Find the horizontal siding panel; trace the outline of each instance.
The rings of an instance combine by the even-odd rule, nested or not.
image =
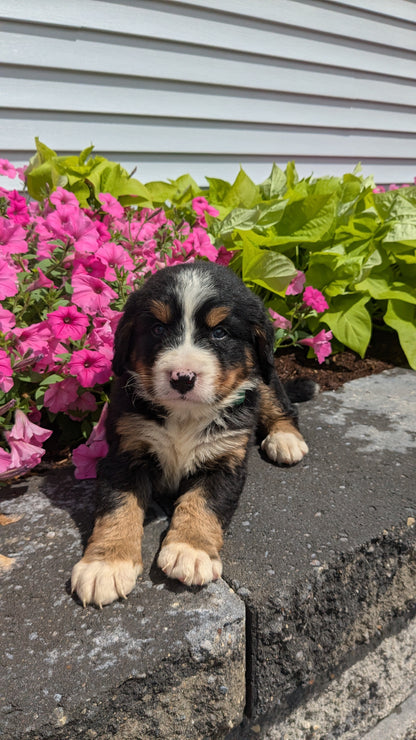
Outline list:
[[[65,150],[77,150],[93,143],[97,149],[107,149],[111,143],[114,151],[126,151],[193,154],[197,155],[201,152],[214,155],[231,154],[241,156],[245,154],[271,156],[285,156],[289,158],[300,156],[350,157],[359,159],[363,157],[406,158],[416,159],[416,145],[414,136],[398,135],[359,131],[340,131],[300,127],[296,130],[282,126],[268,126],[244,124],[224,124],[204,122],[196,125],[186,120],[130,119],[128,123],[108,116],[106,121],[101,117],[80,120],[74,116],[35,118],[28,113],[18,117],[3,113],[2,143],[5,149],[11,149],[17,140],[23,149],[30,149],[33,145],[33,138],[36,134],[51,147],[56,149],[60,142],[65,142]]]
[[[416,134],[416,108],[394,108],[342,100],[332,100],[309,96],[299,97],[277,93],[272,96],[254,92],[222,89],[197,92],[197,86],[179,91],[164,88],[156,81],[143,86],[138,80],[135,87],[111,84],[111,77],[106,85],[77,82],[66,82],[64,98],[62,94],[62,82],[2,77],[0,88],[0,114],[2,108],[39,111],[105,114],[114,114],[126,116],[150,116],[162,118],[183,118],[185,112],[188,119],[196,122],[201,119],[219,121],[256,122],[302,126],[307,120],[308,126],[333,128],[393,131]]]
[[[219,24],[224,36],[203,36],[211,39],[210,47],[203,43],[197,45],[195,35],[192,42],[183,43],[179,37],[176,43],[171,43],[172,31],[169,40],[147,39],[142,37],[139,28],[136,35],[128,36],[115,33],[100,33],[91,30],[58,28],[53,26],[36,26],[36,35],[33,26],[23,23],[10,23],[4,20],[2,27],[1,61],[8,63],[24,63],[43,65],[47,52],[52,52],[54,63],[64,68],[68,67],[68,54],[74,64],[74,55],[87,64],[94,58],[95,70],[98,61],[107,72],[112,63],[120,73],[120,65],[125,64],[124,68],[131,69],[132,63],[136,72],[144,65],[157,63],[160,54],[164,63],[169,63],[165,56],[170,47],[174,56],[175,49],[185,57],[184,61],[189,75],[192,54],[196,56],[196,48],[200,57],[219,56],[228,52],[243,54],[248,61],[251,55],[260,56],[270,59],[284,59],[307,65],[311,63],[351,70],[365,70],[379,74],[389,74],[407,79],[414,79],[416,75],[416,54],[375,46],[361,45],[353,39],[344,42],[340,39],[329,40],[323,33],[319,38],[311,38],[301,32],[276,29],[273,33],[245,28],[240,29],[233,25]],[[206,21],[198,23],[201,31],[209,25]],[[137,50],[144,56],[144,60],[138,60]],[[152,58],[146,60],[146,51],[150,52]],[[39,33],[44,37],[40,46]]]
[[[312,45],[314,35],[318,34],[318,42],[325,42],[325,36],[330,35],[368,42],[371,46],[378,44],[402,50],[414,51],[414,30],[410,23],[393,27],[386,18],[373,19],[368,13],[364,24],[361,16],[353,13],[344,7],[320,7],[314,4],[289,0],[258,2],[253,6],[245,2],[229,2],[191,3],[186,23],[179,22],[184,13],[182,2],[142,2],[136,6],[119,3],[107,3],[100,0],[73,0],[69,3],[58,3],[54,0],[43,0],[40,5],[30,0],[19,0],[0,13],[6,19],[44,24],[46,18],[49,24],[58,26],[137,35],[147,38],[171,40],[173,26],[175,40],[187,43],[238,49],[248,53],[281,54],[286,55],[286,46],[280,47],[279,28],[290,27],[292,36],[303,30],[310,34]],[[256,20],[255,27],[251,29],[247,21],[247,15]]]
[[[315,67],[311,65],[306,68],[296,63],[263,60],[231,55],[222,58],[217,55],[197,53],[187,53],[171,49],[142,47],[120,47],[113,44],[84,41],[70,41],[44,37],[39,41],[37,37],[6,33],[2,35],[0,47],[0,64],[34,68],[31,72],[36,80],[37,69],[67,72],[99,73],[182,82],[192,81],[201,85],[233,86],[243,89],[254,89],[338,97],[341,91],[344,98],[349,99],[379,101],[403,105],[415,105],[416,98],[414,81],[357,72],[352,75],[345,70]],[[61,97],[66,97],[63,89]]]
[[[346,29],[338,29],[339,34],[350,30],[349,22],[354,23],[355,19],[365,16],[370,22],[375,21],[396,19],[403,22],[407,27],[410,23],[416,23],[416,6],[412,0],[317,0],[317,2],[300,0],[259,0],[251,4],[244,0],[188,0],[169,0],[169,4],[187,6],[238,14],[251,18],[260,17],[265,20],[288,22],[289,16],[295,25],[303,26],[307,23],[313,28],[316,18],[319,30],[329,26],[333,31],[337,32],[332,26],[332,16],[336,17],[337,12],[344,10],[351,13],[351,18],[345,16]],[[365,28],[358,31],[358,37],[367,32]]]

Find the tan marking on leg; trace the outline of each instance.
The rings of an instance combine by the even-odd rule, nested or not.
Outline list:
[[[208,327],[212,328],[216,326],[228,316],[230,312],[230,308],[226,306],[219,306],[215,307],[209,311],[205,318],[205,322]]]
[[[286,415],[280,405],[272,389],[262,383],[259,385],[260,395],[260,412],[259,417],[260,425],[266,430],[267,435],[260,446],[271,460],[283,464],[294,464],[298,462],[307,454],[308,450],[307,444],[291,418]]]
[[[149,308],[154,317],[163,323],[169,323],[172,319],[172,314],[171,307],[166,303],[158,299],[151,299],[149,302]]]
[[[202,489],[198,489],[184,494],[178,501],[167,536],[164,540],[158,559],[158,565],[169,577],[176,578],[187,585],[202,585],[220,577],[222,572],[222,563],[218,555],[223,543],[222,528],[215,514],[208,509]]]
[[[83,557],[73,568],[71,579],[72,592],[76,591],[84,606],[88,603],[94,603],[101,607],[121,597],[125,598],[134,587],[137,577],[142,571],[141,543],[143,532],[144,511],[133,493],[126,493],[124,503],[114,511],[97,518],[94,528]]]

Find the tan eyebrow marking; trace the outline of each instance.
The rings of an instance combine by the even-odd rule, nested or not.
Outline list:
[[[172,314],[170,306],[162,301],[157,299],[152,299],[149,304],[150,311],[157,319],[164,323],[169,323],[172,319]]]
[[[205,321],[208,327],[212,328],[219,324],[223,320],[228,316],[230,312],[230,308],[226,306],[219,306],[215,307],[209,311],[205,319]]]

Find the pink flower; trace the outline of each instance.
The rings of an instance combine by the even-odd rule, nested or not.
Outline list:
[[[305,288],[303,295],[303,303],[315,310],[319,313],[326,311],[329,307],[325,298],[322,293],[318,290],[310,286]]]
[[[124,215],[124,209],[118,201],[118,200],[108,193],[99,193],[99,201],[101,202],[103,211],[117,218],[122,218]]]
[[[182,247],[185,248],[187,253],[190,254],[193,250],[197,255],[206,257],[211,261],[215,262],[218,254],[216,247],[212,243],[208,235],[205,230],[199,227],[195,227],[185,241],[183,242]]]
[[[380,193],[385,192],[385,187],[383,186],[378,186],[373,189],[373,193]]]
[[[12,329],[15,325],[15,318],[14,314],[10,311],[0,306],[0,331],[5,333]]]
[[[74,475],[76,479],[89,479],[96,478],[97,473],[96,470],[97,463],[100,459],[105,457],[108,451],[108,446],[106,440],[94,441],[90,445],[82,444],[73,450],[72,459],[75,466],[75,470]]]
[[[17,172],[15,168],[8,160],[4,159],[0,159],[0,175],[6,176],[7,177],[11,179],[13,179],[17,176]]]
[[[49,386],[44,395],[44,406],[48,408],[52,413],[65,412],[71,404],[75,402],[78,396],[79,382],[74,378],[68,377]]]
[[[10,471],[12,466],[11,459],[11,453],[6,451],[0,446],[0,479],[4,479],[6,477],[4,474]],[[11,471],[8,477],[12,477]]]
[[[92,314],[100,313],[109,306],[110,302],[118,297],[117,293],[101,280],[92,276],[87,275],[77,274],[72,280],[73,291],[72,302],[87,313]]]
[[[23,228],[20,224],[15,223],[4,217],[0,217],[0,250],[2,255],[5,256],[18,253],[26,253],[28,250],[28,246],[25,239],[26,235]]]
[[[96,398],[93,394],[86,390],[82,395],[78,396],[74,402],[68,407],[67,412],[70,418],[75,421],[80,421],[85,418],[87,412],[92,412],[96,410],[97,406]]]
[[[25,197],[21,195],[15,190],[8,194],[9,202],[9,206],[6,211],[7,215],[10,219],[16,223],[23,224],[27,224],[30,220],[30,215],[29,215],[26,201]]]
[[[296,275],[289,284],[286,290],[286,295],[296,295],[302,292],[303,286],[305,282],[305,274],[301,271],[297,271]]]
[[[21,439],[16,439],[13,437],[11,432],[5,434],[8,443],[11,451],[11,469],[23,469],[18,472],[24,472],[36,466],[40,461],[45,452],[46,451],[37,445],[25,441]]]
[[[13,265],[5,259],[0,258],[0,300],[16,295],[18,291],[18,286],[17,271]]]
[[[24,413],[18,408],[15,413],[15,422],[9,434],[15,440],[21,440],[36,445],[41,446],[45,440],[51,436],[52,432],[53,431],[45,429],[30,421]]]
[[[106,424],[108,412],[108,403],[106,402],[103,407],[101,413],[99,420],[92,430],[92,431],[87,441],[88,446],[94,442],[106,440]]]
[[[90,275],[96,278],[104,278],[106,270],[106,266],[96,255],[88,254],[81,254],[76,252],[73,261],[73,269],[72,276],[75,277],[75,275],[82,274]]]
[[[192,207],[197,215],[202,216],[206,213],[215,217],[219,217],[219,211],[213,207],[209,205],[208,201],[204,197],[200,196],[192,199]]]
[[[5,350],[0,349],[0,389],[7,393],[13,386],[12,369],[10,359]]]
[[[50,201],[58,208],[60,206],[69,205],[74,207],[79,208],[79,203],[75,195],[67,190],[61,187],[57,187],[55,191],[49,196]]]
[[[306,345],[312,348],[317,358],[319,363],[322,363],[326,357],[328,357],[331,353],[331,346],[330,341],[333,335],[331,331],[326,331],[323,329],[314,337],[309,337],[298,341],[301,344]]]
[[[390,184],[389,187],[389,191],[396,190],[400,189],[398,188],[400,187],[396,184]]]
[[[113,281],[117,279],[117,276],[115,268],[123,268],[126,273],[134,270],[134,264],[128,252],[120,245],[109,242],[99,247],[96,253],[96,257],[102,261],[106,266],[104,277],[105,280]]]
[[[277,329],[277,328],[281,328],[286,330],[290,330],[292,326],[291,321],[282,316],[273,310],[274,309],[269,308],[268,310],[270,315],[272,319],[273,326]]]
[[[42,288],[54,288],[55,286],[52,280],[46,277],[40,268],[36,268],[38,272],[38,278],[33,282],[28,285],[26,289],[30,291]]]
[[[216,260],[217,264],[222,264],[220,265],[228,266],[235,254],[235,252],[227,249],[222,245],[218,250]]]
[[[101,353],[94,350],[83,349],[74,352],[71,359],[67,365],[72,375],[75,375],[79,383],[84,387],[89,388],[93,387],[97,383],[102,384],[108,381],[111,375],[111,362]]]
[[[48,322],[54,336],[61,341],[69,339],[76,341],[82,338],[85,334],[89,325],[89,318],[84,314],[80,313],[73,304],[68,306],[62,306],[48,314]]]

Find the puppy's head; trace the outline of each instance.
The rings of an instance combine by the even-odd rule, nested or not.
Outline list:
[[[247,289],[236,275],[227,268],[210,263],[198,262],[164,269],[151,276],[143,287],[129,297],[115,336],[114,373],[120,377],[126,370],[134,377],[135,387],[139,395],[154,403],[172,409],[179,405],[233,403],[244,390],[254,386],[259,375],[267,384],[273,365],[273,329],[260,300]]]

